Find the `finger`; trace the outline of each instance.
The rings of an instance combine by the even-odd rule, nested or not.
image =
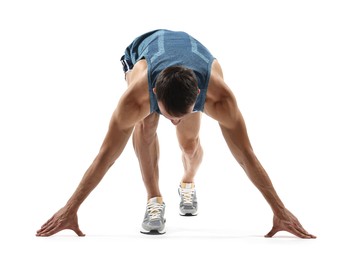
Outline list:
[[[43,236],[47,236],[47,234],[50,234],[51,235],[58,232],[59,231],[63,229],[61,224],[60,222],[56,223],[58,222],[51,222],[50,224],[43,229],[41,230],[40,235]]]
[[[41,236],[42,233],[44,233],[44,230],[40,229],[42,230],[38,230],[36,233],[36,236]]]
[[[37,233],[41,233],[47,231],[45,230],[49,229],[49,226],[50,228],[52,224],[50,223],[48,224],[46,224],[42,226],[38,231],[37,229]]]
[[[307,232],[305,229],[301,228],[302,229],[298,229],[299,232],[304,235],[304,238],[315,238],[317,237]]]
[[[269,233],[264,236],[268,238],[270,237],[273,237],[279,230],[280,229],[276,229],[278,228],[274,226]]]
[[[309,237],[307,238],[315,238],[317,237],[313,235],[306,231],[299,221],[297,220],[294,224],[294,225],[299,231],[307,236]]]
[[[300,223],[298,223],[298,228],[300,231],[301,232],[310,237],[311,238],[315,238],[317,237],[313,235],[306,231]]]
[[[38,231],[37,230],[36,236],[46,236],[44,235],[52,229],[50,228],[51,229],[44,228],[46,229],[42,229]]]
[[[85,234],[78,228],[80,227],[76,227],[72,229],[78,236],[85,236]]]
[[[49,228],[50,226],[51,228],[51,224],[50,224],[48,225],[47,225],[43,227],[37,231],[37,235],[39,235],[46,232]]]
[[[42,232],[43,229],[42,228],[36,231],[36,235]]]
[[[85,236],[85,235],[78,227],[76,228],[63,228],[60,226],[58,226],[48,231],[46,231],[42,233],[39,235],[37,236],[48,237],[46,236],[51,236],[65,229],[70,229],[74,231],[78,236]]]
[[[41,227],[41,229],[45,228],[46,226],[50,224],[50,223],[53,218],[52,216],[49,220],[44,223]]]
[[[309,234],[298,228],[296,228],[292,226],[288,226],[285,230],[288,232],[289,232],[297,236],[297,237],[304,238],[311,238]]]
[[[315,238],[317,237],[309,233],[304,229],[300,223],[299,222],[296,226],[296,228],[298,231],[306,236],[305,238]]]
[[[64,229],[65,228],[63,228],[59,226],[55,227],[53,227],[48,230],[46,230],[40,234],[40,236],[47,237],[47,236],[51,236],[55,234]]]

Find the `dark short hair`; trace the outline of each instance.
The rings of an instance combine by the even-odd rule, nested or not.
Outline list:
[[[170,115],[179,117],[184,115],[188,113],[188,109],[195,104],[198,94],[198,84],[196,76],[192,69],[180,66],[172,66],[167,68],[160,72],[157,78],[155,87],[157,100],[163,103],[165,109]]]

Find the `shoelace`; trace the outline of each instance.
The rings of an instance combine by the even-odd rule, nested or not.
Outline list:
[[[161,217],[160,215],[163,209],[163,206],[165,205],[158,203],[151,203],[147,205],[147,208],[148,214],[151,220],[154,219],[159,219]]]
[[[181,188],[181,194],[183,199],[183,203],[186,204],[191,204],[193,203],[194,189],[191,189]]]

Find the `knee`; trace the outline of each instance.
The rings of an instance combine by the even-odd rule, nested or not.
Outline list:
[[[203,151],[202,152],[202,147],[201,147],[199,138],[193,138],[195,139],[190,139],[186,141],[182,144],[180,144],[181,149],[184,155],[191,158],[196,156],[196,154],[198,154],[202,155]]]

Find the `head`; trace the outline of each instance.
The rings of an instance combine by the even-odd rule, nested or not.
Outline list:
[[[199,93],[198,84],[196,76],[193,70],[180,66],[172,66],[163,70],[158,76],[156,81],[156,85],[154,91],[159,104],[160,109],[163,113],[163,111],[171,117],[180,118],[187,114],[191,113]]]

